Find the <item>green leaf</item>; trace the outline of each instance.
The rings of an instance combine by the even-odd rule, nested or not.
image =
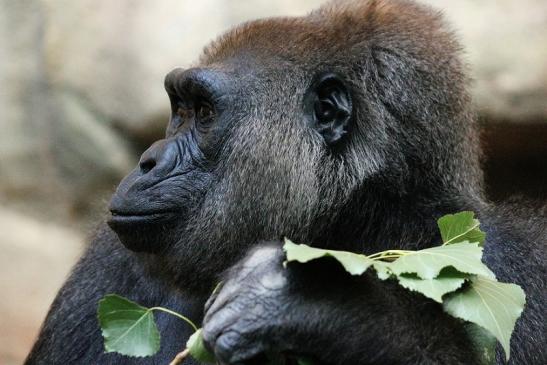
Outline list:
[[[325,257],[333,257],[344,267],[346,271],[353,275],[361,275],[375,262],[364,255],[343,251],[329,250],[316,248],[301,244],[296,244],[285,237],[285,243],[283,247],[286,253],[287,258],[286,262],[296,261],[301,263],[305,263],[317,259]]]
[[[464,241],[475,242],[482,246],[485,238],[485,233],[480,230],[478,220],[474,218],[474,213],[469,211],[460,212],[460,213],[445,215],[438,220],[438,225],[444,245],[462,242]]]
[[[524,292],[518,285],[498,282],[481,276],[471,279],[471,284],[468,288],[450,295],[445,298],[443,305],[445,311],[451,315],[479,325],[487,330],[498,339],[506,353],[506,359],[509,359],[510,343],[510,337],[515,325],[516,321],[522,312],[525,304],[525,296]]]
[[[400,285],[407,289],[418,292],[429,298],[441,303],[442,303],[442,298],[445,294],[453,292],[460,288],[469,276],[458,272],[454,270],[443,270],[435,279],[421,279],[415,274],[404,274],[397,276],[398,281]]]
[[[374,261],[373,266],[376,271],[378,278],[382,280],[385,280],[389,278],[393,275],[390,269],[390,267],[391,263],[380,261]]]
[[[98,318],[104,339],[104,343],[106,352],[116,352],[124,355],[138,357],[150,356],[156,353],[160,347],[160,335],[154,320],[153,313],[147,308],[141,306],[120,296],[111,294],[106,296],[99,302],[98,313]]]
[[[399,275],[406,273],[416,273],[421,279],[432,279],[438,276],[442,269],[450,266],[462,273],[481,275],[486,277],[495,278],[494,274],[481,262],[482,254],[482,248],[476,243],[462,242],[444,246],[440,246],[426,249],[406,254],[390,264],[390,269],[394,274]]]
[[[474,323],[469,323],[465,324],[465,329],[470,339],[475,352],[478,357],[478,361],[479,365],[495,365],[496,361],[496,356],[495,352],[496,344],[496,339],[490,332]]]
[[[203,343],[202,333],[202,329],[198,329],[188,340],[186,346],[189,350],[190,355],[195,359],[201,362],[205,363],[212,364],[216,363],[216,360],[213,354],[208,351],[205,347]]]

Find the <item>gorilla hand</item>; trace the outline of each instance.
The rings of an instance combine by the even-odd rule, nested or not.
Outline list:
[[[215,355],[221,364],[237,364],[262,358],[265,354],[284,354],[303,355],[314,359],[314,364],[440,364],[474,364],[475,360],[468,340],[459,322],[443,313],[439,305],[417,294],[411,293],[389,280],[383,282],[371,276],[351,277],[333,260],[316,260],[304,265],[294,264],[282,265],[285,257],[280,244],[269,243],[257,247],[229,271],[221,289],[210,298],[206,305],[203,332],[204,343]]]
[[[242,362],[268,352],[279,353],[295,349],[294,341],[295,329],[294,316],[298,314],[303,306],[297,295],[293,295],[289,283],[290,272],[283,267],[284,254],[278,245],[267,244],[254,249],[249,255],[229,271],[227,279],[223,283],[221,289],[211,297],[207,303],[203,329],[203,336],[206,346],[212,350],[221,364],[232,364]]]

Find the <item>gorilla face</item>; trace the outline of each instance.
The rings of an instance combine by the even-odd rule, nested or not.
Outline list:
[[[120,184],[111,201],[110,208],[112,216],[108,222],[110,226],[118,235],[124,245],[133,251],[158,252],[164,248],[180,230],[191,214],[195,214],[214,178],[214,171],[221,145],[219,141],[222,136],[221,122],[227,108],[228,99],[224,96],[229,90],[224,84],[220,74],[203,69],[193,69],[186,71],[176,69],[166,76],[165,86],[171,102],[172,114],[166,132],[166,138],[154,143],[142,156],[138,165]]]
[[[323,158],[330,146],[340,145],[349,129],[352,115],[352,99],[345,80],[340,75],[330,72],[320,72],[299,85],[292,80],[276,80],[277,72],[246,75],[243,71],[233,67],[221,67],[217,64],[213,67],[203,67],[186,70],[177,69],[166,75],[165,86],[170,99],[172,112],[165,139],[156,142],[143,154],[137,167],[120,184],[110,203],[111,218],[107,221],[125,246],[134,251],[160,254],[175,251],[181,257],[181,251],[196,250],[196,245],[200,246],[201,256],[206,252],[218,252],[218,246],[240,247],[260,239],[275,238],[298,231],[300,236],[312,224],[313,216],[320,207],[320,190],[318,166],[328,162]],[[231,250],[223,248],[222,257],[230,256]],[[330,196],[334,190],[332,185],[323,197]],[[271,96],[291,94],[281,98]]]

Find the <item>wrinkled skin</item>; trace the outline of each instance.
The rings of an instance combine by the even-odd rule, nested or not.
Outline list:
[[[527,293],[527,305],[512,338],[510,364],[546,364],[545,213],[491,205],[484,197],[477,131],[468,93],[465,69],[459,59],[460,47],[437,12],[405,0],[367,0],[330,4],[305,17],[258,20],[232,30],[208,47],[194,68],[173,70],[166,76],[165,87],[173,110],[163,139],[153,144],[142,156],[139,165],[121,182],[111,200],[108,225],[103,224],[56,298],[25,364],[117,364],[168,364],[191,335],[191,328],[177,318],[158,313],[156,317],[162,338],[160,351],[152,357],[135,359],[105,352],[96,317],[97,302],[108,293],[117,293],[148,307],[163,306],[203,323],[205,342],[223,364],[264,364],[267,357],[310,357],[316,365],[427,364],[475,365],[476,354],[461,322],[445,314],[438,303],[370,275],[351,277],[330,260],[284,267],[280,241],[285,236],[295,242],[368,254],[387,249],[420,249],[440,244],[436,221],[441,215],[467,210],[476,212],[487,234],[484,259],[500,281],[518,283]],[[209,298],[218,281],[223,283],[218,292]],[[503,354],[498,350],[498,364],[503,364]]]

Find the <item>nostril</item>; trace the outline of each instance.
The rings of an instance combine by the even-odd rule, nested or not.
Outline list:
[[[156,165],[156,161],[153,159],[145,159],[139,163],[139,168],[140,166],[141,173],[146,174],[152,170]]]

